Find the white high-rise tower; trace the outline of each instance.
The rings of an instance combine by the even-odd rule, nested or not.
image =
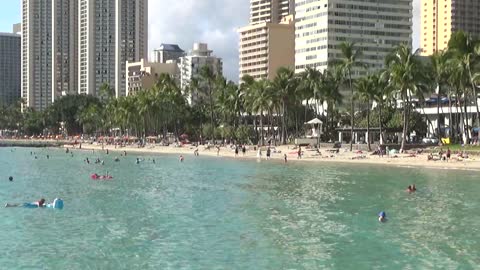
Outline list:
[[[339,44],[343,42],[353,42],[362,52],[360,61],[368,65],[369,70],[377,70],[383,68],[385,57],[397,46],[402,43],[411,46],[412,38],[412,0],[308,0],[295,0],[295,58],[296,72],[300,72],[309,66],[322,70],[326,69],[330,61],[341,57]],[[361,75],[367,71],[359,71],[357,75]]]
[[[148,57],[148,0],[80,0],[79,11],[79,92],[81,93],[97,95],[100,88],[104,83],[115,89],[115,97],[125,96],[126,61],[135,62]]]
[[[45,0],[41,1],[33,0],[22,0],[22,46],[21,67],[22,71],[21,82],[21,95],[26,103],[25,105],[39,111],[43,110],[52,103],[54,98],[52,94],[52,0]]]

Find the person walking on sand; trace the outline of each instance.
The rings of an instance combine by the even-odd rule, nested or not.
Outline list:
[[[449,161],[451,156],[451,151],[448,147],[447,149],[446,156],[447,161]]]
[[[297,154],[297,159],[301,159],[302,157],[302,153],[301,146],[299,146]]]
[[[219,156],[220,150],[220,146],[216,146],[217,150],[217,156]]]
[[[242,147],[242,153],[244,157],[246,153],[246,147],[244,144]]]
[[[287,154],[284,154],[284,163],[287,163],[288,162],[287,158]]]
[[[237,157],[239,153],[239,148],[237,144],[235,147],[235,157]]]
[[[266,159],[269,160],[270,160],[271,155],[271,151],[270,147],[268,147],[266,153]]]

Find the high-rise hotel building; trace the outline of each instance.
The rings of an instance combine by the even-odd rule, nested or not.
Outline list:
[[[0,33],[0,107],[8,106],[17,102],[20,97],[21,87],[21,37],[20,35],[11,33]]]
[[[147,42],[148,38],[148,0],[80,0],[79,4],[79,89],[80,93],[96,95],[102,84],[108,84],[114,88],[116,97],[126,96],[126,61],[135,62],[147,58],[148,54]]]
[[[78,0],[52,0],[52,41],[51,39],[52,50],[52,98],[68,94],[73,94],[78,92],[78,5]]]
[[[98,89],[105,83],[116,90],[116,97],[126,95],[126,61],[137,61],[148,56],[147,44],[148,36],[148,0],[22,0],[22,96],[26,102],[26,106],[42,111],[60,96],[75,93],[97,95]]]
[[[294,19],[293,15],[294,11],[294,0],[250,0],[250,24],[238,30],[240,37],[239,49],[240,67],[240,79],[245,75],[249,75],[256,79],[262,79],[264,78],[273,79],[277,70],[281,67],[287,67],[294,68]]]
[[[386,55],[396,46],[403,43],[411,46],[412,38],[412,0],[295,0],[295,66],[296,72],[300,72],[309,66],[322,70],[326,69],[330,61],[342,57],[338,45],[343,42],[354,42],[362,52],[360,60],[368,65],[370,70],[383,68]]]
[[[480,37],[480,1],[464,0],[422,0],[421,7],[421,30],[420,39],[422,55],[430,55],[437,51],[446,49],[452,33],[456,31],[463,31],[477,37]]]
[[[54,38],[52,35],[52,0],[22,0],[22,47],[21,66],[22,70],[21,83],[21,96],[25,101],[27,107],[31,107],[37,110],[43,110],[53,102],[54,98],[52,88],[52,41]]]
[[[281,21],[285,17],[294,13],[294,0],[250,0],[250,24],[252,25],[265,22],[273,23],[277,23]]]

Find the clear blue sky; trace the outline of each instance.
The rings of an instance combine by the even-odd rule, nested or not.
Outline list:
[[[0,10],[0,32],[12,32],[12,26],[13,24],[21,22],[21,6],[20,1],[22,0],[4,0],[0,2],[1,3]]]

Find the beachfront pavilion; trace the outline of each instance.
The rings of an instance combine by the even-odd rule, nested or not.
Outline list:
[[[371,144],[377,144],[384,145],[382,144],[400,143],[402,139],[402,129],[386,128],[382,128],[383,136],[380,136],[380,127],[372,127],[368,133],[366,128],[354,128],[353,130],[354,144],[367,144],[369,139]],[[342,143],[342,144],[346,144],[350,142],[351,127],[344,127],[342,128],[337,128],[336,130],[338,134],[338,141]]]
[[[440,122],[440,136],[446,138],[452,136],[452,128],[459,130],[458,134],[460,134],[462,141],[466,141],[465,126],[466,121],[468,128],[468,137],[474,141],[478,138],[479,128],[475,126],[476,122],[476,114],[477,110],[475,106],[467,106],[466,110],[467,114],[466,118],[464,114],[465,110],[464,105],[448,107],[449,103],[447,98],[441,98],[440,114],[439,118],[437,114],[437,100],[434,98],[430,98],[426,100],[424,105],[417,108],[416,111],[425,117],[427,126],[427,136],[432,137],[437,137],[438,122]]]

